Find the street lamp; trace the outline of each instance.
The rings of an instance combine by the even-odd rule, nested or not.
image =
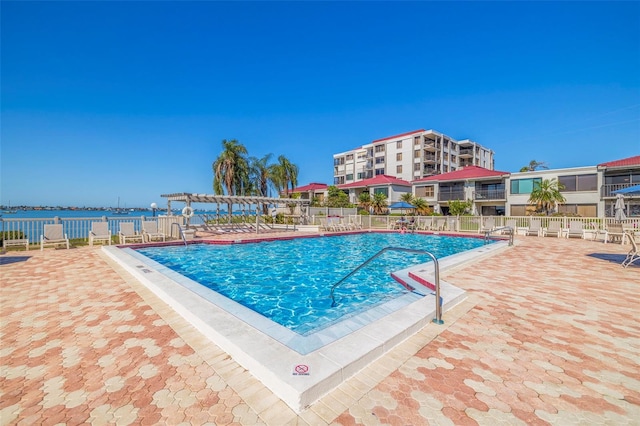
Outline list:
[[[157,216],[156,215],[157,204],[154,202],[152,202],[150,206],[152,210],[153,214],[153,217]]]

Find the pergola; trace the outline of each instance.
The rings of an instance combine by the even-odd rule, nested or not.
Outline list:
[[[190,207],[192,203],[204,203],[217,204],[219,210],[219,205],[226,205],[229,218],[232,216],[232,205],[239,205],[243,212],[247,206],[250,212],[252,206],[261,207],[265,205],[278,207],[294,205],[300,208],[300,214],[308,216],[308,210],[311,200],[304,199],[282,198],[278,198],[254,196],[237,196],[206,194],[184,193],[175,193],[171,194],[164,194],[160,196],[167,199],[168,215],[172,215],[171,202],[181,202]]]

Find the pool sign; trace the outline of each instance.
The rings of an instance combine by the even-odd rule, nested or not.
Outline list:
[[[309,376],[310,374],[309,369],[310,371],[309,365],[300,364],[294,366],[292,374],[295,376]]]

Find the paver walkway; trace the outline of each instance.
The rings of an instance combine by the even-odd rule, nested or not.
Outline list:
[[[463,268],[446,272],[442,278],[469,291],[469,299],[444,316],[445,326],[431,325],[297,416],[272,393],[103,255],[99,248],[13,252],[0,256],[1,305],[0,316],[0,423],[5,424],[312,424],[368,424],[415,425],[440,424],[601,424],[620,425],[640,423],[640,267],[619,267],[629,246],[552,238],[518,237],[516,247]]]

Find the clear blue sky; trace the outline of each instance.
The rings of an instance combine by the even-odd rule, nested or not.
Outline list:
[[[239,139],[255,157],[284,154],[300,167],[299,185],[315,182],[332,183],[332,155],[384,137],[422,128],[434,129],[457,139],[469,138],[495,151],[497,170],[516,171],[533,159],[546,162],[552,168],[592,165],[640,154],[640,2],[238,2],[1,2],[1,203],[15,205],[114,206],[120,196],[121,205],[147,207],[151,202],[164,203],[159,194],[177,192],[212,193],[211,163],[221,153],[221,139]]]

